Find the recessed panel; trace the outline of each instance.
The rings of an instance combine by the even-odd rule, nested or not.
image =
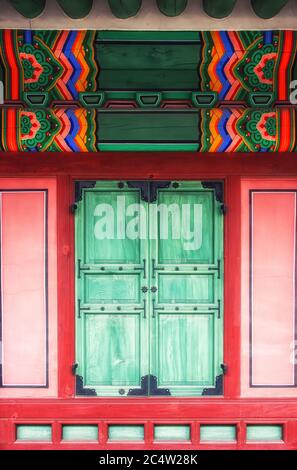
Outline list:
[[[1,193],[1,277],[3,357],[2,380],[2,386],[27,386],[46,387],[48,378],[47,365],[47,350],[46,346],[47,338],[47,237],[46,230],[47,210],[46,195],[45,191],[13,191]]]
[[[212,442],[232,442],[236,441],[236,425],[200,425],[200,438],[201,442],[205,441]]]
[[[191,436],[190,425],[154,425],[154,439],[160,441],[189,441]]]
[[[282,441],[283,437],[283,425],[247,425],[247,441],[271,441],[269,442],[278,441]]]
[[[158,200],[159,204],[158,221],[159,254],[158,255],[159,263],[176,264],[198,263],[199,264],[210,264],[214,262],[214,204],[212,192],[186,191],[160,191]]]
[[[62,430],[62,439],[66,441],[98,441],[98,425],[63,425]]]
[[[138,314],[125,314],[124,312],[119,314],[86,314],[84,332],[85,356],[84,360],[86,385],[98,386],[103,385],[128,385],[138,384],[140,379],[141,342],[140,329],[140,318]]]
[[[214,274],[183,274],[173,273],[171,274],[159,274],[159,303],[214,303]]]
[[[158,378],[160,384],[173,385],[209,385],[213,383],[214,377],[214,356],[213,345],[214,325],[213,316],[205,314],[184,314],[181,313],[172,315],[160,314],[158,320],[158,354],[159,359],[158,370]]]
[[[250,267],[251,271],[250,310],[250,386],[294,386],[294,371],[293,350],[295,323],[295,260],[296,230],[296,194],[292,192],[251,192],[251,211],[250,215],[251,233]]]
[[[140,278],[138,274],[86,274],[84,278],[85,282],[84,286],[85,292],[84,301],[89,304],[104,303],[138,303],[140,300]]]
[[[109,425],[108,430],[108,439],[111,441],[144,441],[144,425]]]
[[[140,240],[138,234],[140,233],[139,222],[139,210],[137,213],[137,206],[132,206],[139,203],[139,191],[111,191],[93,191],[86,192],[84,203],[84,219],[85,235],[84,242],[85,262],[91,264],[100,264],[129,263],[136,264],[140,262]]]
[[[16,432],[16,438],[17,440],[28,441],[51,441],[52,437],[52,430],[51,425],[17,425]]]

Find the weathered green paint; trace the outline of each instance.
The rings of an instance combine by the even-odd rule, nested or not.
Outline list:
[[[197,31],[150,31],[120,30],[102,30],[96,32],[98,41],[118,42],[121,41],[137,41],[135,42],[144,41],[152,41],[157,42],[168,41],[172,41],[173,43],[182,41],[185,42],[191,41],[196,41],[201,39],[201,33]]]
[[[99,143],[99,150],[104,151],[155,151],[162,152],[175,151],[173,152],[180,151],[193,151],[193,152],[198,150],[198,143],[189,144],[167,143],[159,143],[161,144],[153,143],[123,143],[125,144],[119,143]]]
[[[98,83],[100,90],[118,89],[133,90],[177,90],[198,90],[199,86],[198,71],[198,63],[202,47],[199,33],[193,35],[178,35],[173,39],[167,35],[140,35],[137,42],[133,39],[133,35],[98,35],[96,46],[96,52],[100,65],[100,74],[98,74]]]
[[[65,441],[98,441],[98,425],[63,425],[62,430],[62,439]]]
[[[73,19],[80,19],[86,17],[90,12],[92,8],[93,4],[93,0],[57,0],[59,4],[63,10],[67,15]]]
[[[99,112],[97,116],[97,126],[98,140],[103,144],[116,144],[120,145],[124,148],[128,144],[132,144],[145,145],[150,140],[154,145],[159,144],[163,145],[182,141],[185,144],[197,145],[199,138],[199,118],[198,114],[164,113],[155,113],[153,114],[145,112],[141,113],[101,113]]]
[[[203,7],[205,12],[210,16],[216,18],[223,18],[231,14],[234,7],[236,3],[236,0],[203,0]]]
[[[141,6],[142,2],[142,0],[108,0],[109,5],[112,12],[116,17],[124,19],[130,17],[135,16],[138,12]]]
[[[147,336],[147,323],[141,310],[145,296],[141,291],[143,280],[143,260],[147,258],[147,240],[132,240],[128,238],[100,239],[100,228],[105,229],[99,224],[103,214],[99,210],[101,204],[105,204],[107,217],[109,214],[108,207],[112,207],[118,218],[121,209],[116,208],[119,196],[124,203],[124,211],[131,205],[141,203],[138,192],[127,188],[119,189],[117,182],[98,182],[96,188],[83,190],[83,200],[78,204],[76,233],[77,247],[77,258],[81,260],[81,270],[77,285],[77,295],[81,302],[81,318],[78,318],[77,351],[79,367],[78,374],[83,376],[86,387],[98,388],[100,395],[111,396],[120,396],[120,390],[127,394],[130,387],[140,386],[141,377],[146,374],[148,369]],[[128,221],[124,222],[124,230],[128,228]]]
[[[223,312],[223,268],[218,272],[218,260],[223,261],[223,218],[213,190],[203,188],[199,182],[180,182],[158,190],[157,199],[152,203],[142,200],[140,190],[129,187],[125,182],[105,182],[101,181],[93,188],[84,189],[82,199],[78,204],[76,216],[77,297],[77,350],[78,374],[82,376],[86,387],[95,388],[99,396],[126,396],[131,388],[140,388],[141,377],[150,374],[158,377],[158,387],[169,388],[172,396],[200,396],[204,388],[215,387],[215,377],[221,373]],[[135,219],[138,209],[137,203],[145,216],[141,223],[141,237],[133,236],[133,228],[138,227],[140,221]],[[113,231],[115,238],[104,238],[108,228]],[[176,229],[180,222],[182,233],[181,238],[177,239]],[[181,216],[173,221],[174,210]],[[220,317],[217,309],[220,301],[222,306]],[[124,236],[130,228],[130,237]],[[168,229],[164,231],[165,221]]]
[[[152,240],[150,249],[151,257],[156,260],[156,277],[153,281],[158,288],[155,298],[157,312],[151,326],[150,357],[151,373],[158,377],[159,386],[169,388],[173,396],[191,396],[200,395],[204,387],[214,387],[215,377],[221,373],[219,365],[222,361],[222,317],[218,318],[215,308],[222,299],[222,271],[219,278],[215,270],[219,260],[223,260],[222,245],[223,222],[219,204],[215,199],[213,190],[203,190],[198,182],[184,182],[178,182],[178,189],[171,188],[159,190],[158,199],[153,205],[162,204],[172,214],[176,208],[187,207],[191,208],[179,221],[184,230],[186,221],[191,232],[196,234],[196,247],[189,247],[186,232],[179,238],[175,239],[176,222],[169,216],[168,233],[162,233],[162,219],[161,215],[151,221],[152,231],[155,235]],[[197,208],[195,228],[194,225],[194,204]]]
[[[190,425],[154,425],[154,439],[157,441],[189,441],[191,437]]]
[[[251,3],[254,10],[256,14],[260,17],[264,19],[268,19],[273,17],[279,13],[282,8],[286,5],[288,0],[251,0]]]
[[[157,4],[159,9],[164,15],[172,17],[180,15],[185,9],[187,5],[187,0],[157,0]]]
[[[144,425],[108,425],[108,439],[111,441],[144,441]]]
[[[36,17],[40,15],[43,11],[45,7],[46,1],[47,0],[9,0],[9,1],[14,8],[22,15],[27,18],[31,19]]]
[[[236,425],[200,425],[200,438],[201,442],[205,441],[212,442],[233,442],[237,440],[236,431]]]
[[[16,432],[16,438],[17,440],[28,441],[51,441],[52,437],[52,430],[51,425],[17,425]]]
[[[283,425],[247,425],[247,441],[271,441],[269,442],[278,441],[283,441]]]

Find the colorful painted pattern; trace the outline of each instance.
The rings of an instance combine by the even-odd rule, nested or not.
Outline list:
[[[0,34],[0,77],[5,85],[5,107],[2,107],[0,149],[6,151],[29,151],[94,152],[99,150],[101,137],[100,122],[100,109],[86,109],[79,100],[81,92],[100,92],[100,57],[96,43],[99,33],[92,31],[24,31],[2,30]],[[218,99],[216,107],[209,109],[197,109],[198,120],[196,149],[201,152],[291,152],[296,150],[295,108],[290,105],[290,82],[297,77],[296,59],[297,33],[292,31],[220,32],[197,32],[201,40],[200,57],[197,57],[197,92],[216,92]],[[249,102],[250,93],[271,93],[274,103],[281,102],[282,106],[273,106],[267,109],[252,107]],[[132,111],[140,105],[133,97],[125,100],[110,100],[102,105],[105,109],[120,108]],[[38,108],[26,105],[24,98],[28,94],[46,93],[49,105]],[[159,107],[184,108],[195,107],[191,101],[180,97],[180,101],[161,100]],[[150,142],[150,132],[146,143]]]
[[[246,101],[249,92],[263,92],[273,93],[276,100],[289,102],[290,82],[295,78],[294,69],[295,64],[297,39],[296,32],[289,31],[277,32],[207,32],[201,33],[203,38],[203,56],[200,68],[201,76],[201,90],[217,92],[220,100],[233,101]],[[270,151],[279,151],[286,152],[295,150],[295,110],[288,107],[269,110],[235,108],[231,109],[215,109],[202,112],[201,121],[201,151],[221,152]]]
[[[16,31],[6,30],[1,32],[1,42],[4,46],[1,51],[3,77],[5,84],[5,100],[10,101],[21,101],[24,92],[47,92],[51,103],[62,103],[77,100],[80,91],[94,91],[96,87],[97,64],[94,58],[93,46],[95,33],[91,31],[39,31],[35,33],[31,31]],[[79,108],[58,108],[50,109],[29,109],[23,110],[12,108],[2,110],[2,146],[5,151],[12,151],[22,150],[29,151],[95,151],[95,112]]]

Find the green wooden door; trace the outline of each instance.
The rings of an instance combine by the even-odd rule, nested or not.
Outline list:
[[[217,201],[215,188],[203,188],[202,183],[196,182],[97,182],[94,187],[83,189],[76,213],[77,315],[77,373],[85,394],[91,393],[100,396],[169,395],[176,396],[196,396],[219,393],[218,380],[222,372],[223,294],[223,220],[220,201]]]
[[[77,361],[78,365],[77,374],[83,378],[83,384],[85,388],[95,389],[99,396],[119,396],[127,393],[127,388],[140,385],[140,379],[148,371],[148,334],[146,312],[148,294],[140,289],[147,280],[146,264],[148,259],[146,228],[141,226],[144,231],[141,238],[125,237],[125,233],[129,228],[133,237],[134,210],[133,206],[138,204],[143,207],[138,191],[120,188],[116,182],[100,182],[92,189],[83,189],[82,200],[78,202],[76,230],[77,270]],[[126,220],[120,216],[129,211]]]

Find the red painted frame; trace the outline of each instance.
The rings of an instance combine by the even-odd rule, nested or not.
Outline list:
[[[177,152],[163,153],[113,153],[102,152],[95,154],[73,154],[69,155],[52,153],[40,155],[6,153],[0,154],[0,177],[25,177],[55,176],[57,180],[58,298],[58,385],[58,399],[0,399],[0,449],[84,449],[88,448],[105,449],[217,449],[297,449],[297,399],[245,399],[240,397],[240,271],[241,224],[240,177],[297,177],[297,160],[295,155],[273,154],[202,154]],[[224,359],[228,366],[228,372],[225,378],[225,395],[221,398],[118,398],[74,398],[74,378],[71,372],[71,366],[74,361],[74,219],[69,210],[74,198],[74,179],[129,179],[225,179],[225,197],[227,208],[225,223],[225,320]],[[245,428],[248,423],[269,423],[284,424],[284,443],[245,443]],[[61,424],[70,423],[99,423],[99,441],[92,443],[61,443]],[[175,442],[157,443],[153,441],[153,425],[157,423],[171,423],[190,424],[193,430],[191,442],[179,443]],[[218,424],[229,423],[237,425],[237,443],[199,443],[199,425],[208,423]],[[107,423],[142,423],[146,426],[144,442],[108,443]],[[17,423],[43,423],[52,424],[52,443],[27,443],[15,442],[15,427]]]

